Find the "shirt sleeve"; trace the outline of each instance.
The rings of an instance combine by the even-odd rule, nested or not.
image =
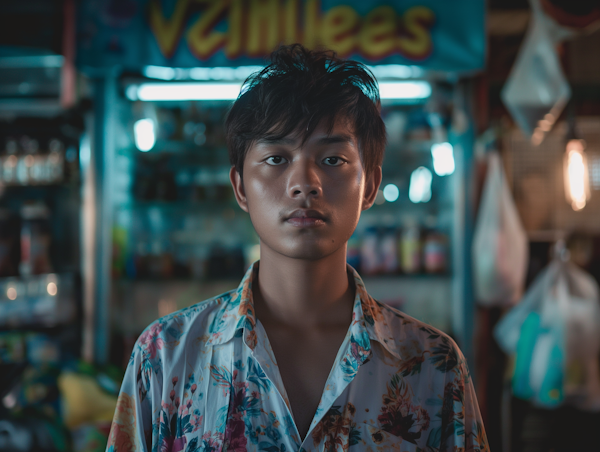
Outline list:
[[[464,450],[466,452],[489,452],[489,447],[475,392],[465,359],[460,350],[454,345],[449,354],[446,365],[447,370],[444,390],[442,414],[442,435],[440,447],[440,451]]]
[[[152,427],[154,423],[152,417],[152,403],[151,396],[158,387],[151,363],[146,350],[141,345],[142,337],[136,343],[124,377],[119,395],[115,412],[111,426],[107,448],[107,452],[115,452],[150,451],[152,444]]]

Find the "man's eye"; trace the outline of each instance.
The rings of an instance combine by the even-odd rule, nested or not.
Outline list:
[[[329,166],[339,166],[343,164],[344,162],[341,158],[337,157],[329,157],[324,159],[324,163]]]
[[[285,163],[286,159],[280,156],[274,156],[267,158],[266,162],[270,165],[276,166]]]

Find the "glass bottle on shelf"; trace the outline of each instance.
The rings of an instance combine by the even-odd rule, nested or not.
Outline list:
[[[15,217],[11,211],[7,209],[0,209],[0,277],[17,276],[18,258],[18,223]]]
[[[45,204],[38,202],[26,203],[21,207],[21,218],[22,218],[20,239],[21,247],[21,256],[19,266],[19,271],[20,275],[25,277],[35,274],[42,274],[52,272],[52,268],[49,255],[50,237],[49,210]]]
[[[31,183],[31,172],[35,159],[35,154],[38,150],[39,147],[38,142],[25,135],[20,138],[21,152],[18,156],[16,174],[17,183],[21,185],[27,185]]]
[[[48,182],[57,183],[62,181],[64,177],[64,170],[65,148],[64,143],[58,139],[52,139],[49,143],[49,153],[46,164],[46,173],[48,180]]]
[[[1,163],[2,179],[3,183],[10,185],[16,183],[16,171],[18,159],[17,157],[18,149],[18,145],[16,140],[12,138],[8,138],[5,143],[5,147],[4,154],[1,159]]]
[[[42,184],[48,181],[45,174],[45,170],[47,158],[47,155],[40,152],[39,147],[37,140],[32,140],[30,145],[31,149],[31,155],[33,160],[29,162],[32,164],[29,167],[29,177],[30,183],[35,184]]]

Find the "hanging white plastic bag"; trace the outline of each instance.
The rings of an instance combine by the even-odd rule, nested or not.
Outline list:
[[[495,328],[494,335],[500,347],[507,353],[516,356],[512,383],[513,392],[516,397],[528,400],[541,407],[554,408],[566,402],[582,409],[595,410],[600,409],[600,376],[598,372],[598,354],[600,350],[600,305],[598,299],[598,288],[593,278],[572,264],[555,259],[540,274],[533,283],[521,302],[506,314]]]
[[[538,145],[543,140],[545,133],[549,131],[558,117],[571,96],[571,89],[563,72],[556,47],[559,42],[573,35],[573,31],[559,25],[544,12],[538,0],[530,0],[532,15],[531,24],[508,79],[501,93],[501,98],[517,124],[526,136],[531,137],[533,144]]]
[[[511,306],[521,298],[525,278],[528,256],[528,240],[521,222],[504,174],[500,157],[497,152],[489,152],[488,157],[488,167],[475,228],[472,250],[473,264],[473,272],[476,298],[479,303],[486,306]]]
[[[565,402],[583,410],[600,411],[600,372],[598,360],[600,353],[600,310],[599,289],[597,283],[591,276],[574,265],[568,265],[568,278],[570,295],[568,309],[566,333],[566,350],[567,364],[565,380]]]

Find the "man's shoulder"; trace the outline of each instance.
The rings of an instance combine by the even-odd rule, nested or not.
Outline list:
[[[158,323],[166,326],[175,327],[178,325],[185,325],[189,327],[194,326],[201,326],[209,319],[220,313],[226,309],[231,300],[235,298],[237,291],[234,289],[184,308],[157,319],[154,323]]]
[[[211,328],[225,312],[231,303],[237,296],[237,290],[234,289],[179,310],[155,320],[142,332],[137,341],[133,353],[140,353],[153,360],[159,359],[163,362],[178,351],[190,346],[203,347],[209,338]]]
[[[379,301],[373,300],[377,308],[379,315],[372,319],[374,329],[387,347],[391,351],[401,359],[406,359],[406,354],[423,353],[432,354],[441,359],[462,360],[462,353],[453,339],[446,333],[397,309]]]

